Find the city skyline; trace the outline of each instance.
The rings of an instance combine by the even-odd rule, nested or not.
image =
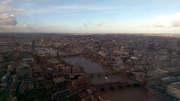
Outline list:
[[[110,0],[112,1],[106,0],[72,0],[74,1],[68,0],[65,1],[61,0],[57,1],[53,0],[40,0],[36,1],[28,0],[0,0],[0,33],[3,32],[38,32],[42,33],[46,32],[59,33],[180,33],[179,27],[180,25],[180,1],[176,0],[139,0],[135,1],[129,0],[125,1],[121,0]]]

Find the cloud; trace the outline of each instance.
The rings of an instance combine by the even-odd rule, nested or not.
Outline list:
[[[150,23],[152,24],[145,25],[145,27],[179,27],[180,25],[180,13],[175,13],[177,14],[173,14],[172,16],[159,16],[155,18],[154,22]]]
[[[64,26],[58,26],[58,28],[62,28],[60,29],[65,28],[66,28],[66,25],[62,25]]]
[[[98,23],[97,26],[102,26],[107,23],[103,22],[102,23]]]
[[[0,26],[0,32],[48,32],[55,31],[59,30],[59,31],[63,29],[64,27],[64,29],[68,27],[64,25],[60,26],[55,26],[49,25],[51,26],[45,26],[39,25],[35,23],[33,24],[24,24],[16,26],[8,25],[10,26]]]
[[[2,4],[4,4],[11,3],[11,0],[3,0]]]
[[[107,27],[113,27],[111,26],[104,26]]]
[[[16,16],[23,12],[25,9],[16,7],[11,7],[6,4],[11,3],[11,0],[5,0],[1,2],[0,5],[0,25],[14,25],[14,27],[17,23],[16,18]]]
[[[73,5],[69,6],[54,6],[50,8],[55,10],[56,9],[75,9],[88,10],[102,10],[113,9],[117,9],[121,7],[103,7],[97,6],[93,6],[85,5],[87,6],[76,5]]]
[[[24,8],[14,7],[7,6],[7,3],[11,3],[11,0],[5,0],[1,3],[0,4],[0,13],[14,13],[21,12],[25,10]]]
[[[30,27],[26,24],[23,24],[22,27],[27,27],[25,28]]]
[[[86,6],[82,5],[71,5],[67,6],[66,5],[62,6],[54,6],[46,7],[34,10],[31,10],[27,12],[30,13],[46,13],[59,12],[63,12],[61,13],[73,10],[89,10],[96,11],[109,10],[118,9],[123,7],[118,6],[120,7],[110,7],[98,6],[84,5]]]
[[[6,13],[4,13],[0,15],[0,25],[16,25],[17,24],[16,17],[14,15],[10,15]]]
[[[32,26],[36,27],[40,25],[37,24],[35,22]]]
[[[85,23],[83,23],[83,27],[88,28],[88,25]]]

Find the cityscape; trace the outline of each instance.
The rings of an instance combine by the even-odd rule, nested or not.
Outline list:
[[[171,100],[176,101],[180,100],[180,57],[179,59],[180,51],[180,40],[176,34],[171,36],[157,35],[148,36],[145,34],[103,34],[83,35],[61,34],[31,34],[24,33],[20,34],[0,34],[0,50],[1,92],[1,100],[6,101],[115,101],[120,99],[131,100],[171,101]],[[131,95],[131,98],[126,97]]]
[[[180,101],[180,0],[0,0],[0,101]]]

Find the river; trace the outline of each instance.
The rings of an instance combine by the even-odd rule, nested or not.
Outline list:
[[[62,59],[65,60],[65,61],[70,63],[74,65],[76,65],[76,64],[81,66],[83,67],[85,72],[88,73],[92,73],[105,72],[112,71],[106,68],[104,68],[99,64],[93,61],[85,59],[86,58],[80,57],[72,57],[70,58],[66,58]],[[91,78],[91,82],[95,84],[108,82],[110,82],[105,79],[105,75],[100,76],[100,77],[97,75],[96,75]],[[113,74],[107,76],[110,81],[119,81],[124,79],[118,75],[111,75]]]
[[[100,94],[105,97],[110,98],[111,101],[164,101],[163,99],[152,94],[148,92],[143,88],[141,87],[124,87],[126,88],[122,88],[111,90],[101,91]],[[63,60],[72,64],[73,65],[77,65],[75,64],[82,66],[84,68],[85,72],[90,73],[96,73],[101,72],[112,71],[108,69],[103,67],[97,63],[93,61],[86,59],[82,57],[70,57],[68,58],[63,58]],[[105,74],[104,76],[95,76],[91,77],[91,82],[95,84],[103,83],[108,82],[105,78]],[[124,79],[119,75],[109,75],[107,76],[110,81],[119,81]],[[56,54],[57,52],[57,51],[50,49],[46,49],[46,51],[48,51],[52,54]]]
[[[39,49],[41,50],[42,49],[48,52],[50,52],[50,55],[54,56],[58,54],[56,53],[59,52],[59,54],[63,54],[65,52],[60,52],[56,50],[44,48],[36,48],[36,50],[40,50]]]

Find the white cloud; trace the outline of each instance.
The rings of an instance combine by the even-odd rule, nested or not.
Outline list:
[[[85,23],[83,23],[83,27],[88,28],[88,25]]]
[[[180,13],[177,13],[171,16],[160,16],[156,17],[156,18],[153,23],[147,25],[145,26],[152,27],[179,27],[180,25]]]
[[[23,24],[22,27],[30,27],[26,24]]]
[[[7,6],[7,3],[11,3],[11,0],[6,0],[1,3],[0,4],[0,13],[10,13],[21,12],[25,10],[24,8],[14,7]]]
[[[4,0],[4,1],[0,3],[0,25],[16,25],[17,23],[16,19],[16,15],[18,15],[23,11],[26,9],[15,7],[11,7],[6,5],[9,3],[11,3],[11,0]]]
[[[16,17],[14,15],[10,15],[12,17]]]
[[[107,23],[103,22],[102,23],[98,23],[97,26],[102,26]]]
[[[14,15],[13,16],[6,13],[4,13],[0,15],[0,25],[16,25],[17,23],[16,19]]]

